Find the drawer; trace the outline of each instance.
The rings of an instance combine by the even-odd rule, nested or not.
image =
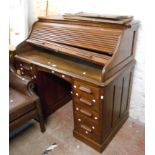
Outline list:
[[[31,71],[33,69],[31,64],[19,61],[16,61],[16,64],[18,68]]]
[[[32,74],[32,69],[33,69],[32,65],[27,63],[22,62],[18,62],[17,60],[16,65],[18,71],[19,69],[20,74],[23,75],[27,75],[31,76]]]
[[[17,69],[17,73],[23,76],[28,76],[33,80],[37,78],[37,74],[36,76],[33,72],[33,66],[31,64],[17,61],[16,64]]]
[[[96,98],[94,99],[99,99],[100,97],[100,88],[94,85],[93,85],[83,82],[75,80],[74,83],[73,88],[74,92],[82,94],[89,97]]]
[[[87,109],[83,107],[82,107],[79,105],[74,105],[74,112],[76,115],[80,115],[80,117],[84,117],[82,118],[88,121],[90,121],[96,124],[98,124],[99,118],[99,113],[95,112],[90,109],[87,108]]]
[[[74,115],[75,121],[74,119],[75,123],[74,122],[75,126],[74,130],[79,133],[87,137],[88,138],[93,139],[91,140],[99,141],[100,137],[101,132],[100,134],[99,129],[99,125],[98,123],[94,123],[91,121],[89,121],[80,115],[76,114]]]
[[[100,102],[100,100],[99,99],[95,99],[91,96],[87,96],[83,94],[79,93],[74,92],[76,93],[72,94],[74,95],[74,100],[73,98],[74,104],[78,106],[78,105],[86,108],[87,109],[88,108],[92,110],[94,110],[98,112],[99,112]]]
[[[64,79],[65,80],[71,83],[72,83],[72,78],[69,76],[58,72],[51,70],[53,71],[50,71],[52,74]]]

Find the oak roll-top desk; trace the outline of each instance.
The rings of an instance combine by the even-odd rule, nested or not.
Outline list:
[[[73,135],[77,138],[89,145],[101,153],[111,140],[115,134],[127,119],[129,114],[129,109],[133,72],[135,62],[134,58],[135,52],[135,46],[138,26],[138,22],[132,21],[125,24],[119,24],[102,22],[73,20],[61,18],[41,18],[36,22],[35,22],[27,39],[17,46],[15,53],[15,61],[18,73],[24,76],[26,75],[31,77],[36,82],[37,88],[37,92],[41,99],[44,116],[46,117],[71,99],[73,100],[74,126]]]

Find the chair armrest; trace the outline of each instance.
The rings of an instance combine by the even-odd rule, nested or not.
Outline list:
[[[13,58],[14,55],[16,51],[16,47],[11,45],[9,45],[9,55],[10,59]]]
[[[25,94],[26,95],[32,96],[30,95],[35,95],[34,90],[33,92],[34,84],[31,79],[27,77],[23,77],[17,74],[13,68],[10,68],[9,83],[11,87],[19,91],[20,92]]]

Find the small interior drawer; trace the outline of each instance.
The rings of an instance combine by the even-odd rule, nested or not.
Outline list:
[[[32,68],[33,70],[33,68],[31,64],[22,62],[21,61],[17,61],[16,64],[17,72],[21,75],[33,76]]]
[[[31,64],[19,61],[16,61],[16,66],[17,64],[18,68],[22,68],[26,70],[32,70],[32,65]]]

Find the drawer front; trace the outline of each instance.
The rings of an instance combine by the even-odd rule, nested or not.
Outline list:
[[[16,63],[17,69],[18,71],[19,69],[20,74],[23,75],[27,75],[32,76],[32,69],[33,69],[31,64],[26,63],[17,61]]]
[[[99,112],[99,108],[100,100],[96,99],[92,98],[94,97],[85,96],[84,94],[76,93],[75,91],[74,96],[74,104],[77,105],[85,107],[86,109],[89,108],[92,110],[94,110],[98,112]]]
[[[75,126],[74,130],[79,133],[85,136],[86,137],[98,142],[100,141],[100,136],[99,127],[99,123],[97,120],[95,124],[93,121],[90,121],[81,115],[80,115],[77,113],[76,112],[74,116],[75,120]]]
[[[84,117],[82,118],[88,121],[88,122],[91,121],[91,122],[96,124],[97,125],[98,125],[99,119],[99,113],[92,111],[92,110],[87,108],[87,109],[79,105],[74,105],[74,111],[75,115],[80,115],[80,117]]]
[[[19,61],[17,61],[16,64],[17,69],[17,73],[23,76],[28,76],[33,80],[35,80],[37,77],[36,73],[35,75],[33,70],[35,69],[34,68],[33,65],[29,64],[30,63],[26,63]]]
[[[50,70],[50,73],[59,77],[71,83],[72,83],[72,78],[70,76],[57,72],[52,70],[51,72]]]
[[[73,88],[75,92],[82,94],[89,97],[90,98],[99,99],[100,97],[100,88],[99,88],[96,86],[91,85],[84,82],[78,81],[77,80],[75,81],[74,82]]]

